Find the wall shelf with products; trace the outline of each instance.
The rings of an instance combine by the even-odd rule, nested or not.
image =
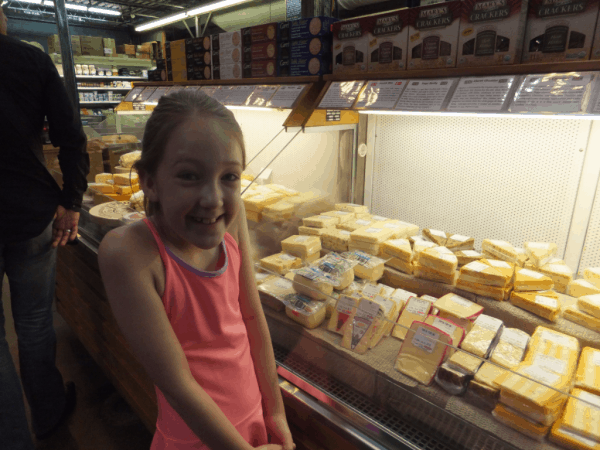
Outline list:
[[[95,76],[91,75],[85,76],[81,75],[83,76],[76,76],[76,79],[87,80],[91,79],[102,80],[106,79],[121,80],[146,80],[148,79],[144,77],[132,76]],[[61,78],[63,77],[61,74]]]
[[[78,87],[78,90],[86,90],[93,91],[97,90],[122,91],[127,91],[131,90],[131,88],[123,87],[110,87],[105,86],[101,87]]]

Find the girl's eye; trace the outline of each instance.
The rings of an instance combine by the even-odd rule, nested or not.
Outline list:
[[[234,182],[238,180],[240,178],[237,175],[233,174],[229,174],[225,176],[225,179],[228,181]]]
[[[191,173],[183,173],[179,175],[179,179],[180,178],[187,181],[193,181],[198,179],[198,178],[195,174]]]

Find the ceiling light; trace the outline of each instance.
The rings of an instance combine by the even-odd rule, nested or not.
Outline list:
[[[121,15],[121,12],[117,10],[111,9],[97,8],[93,7],[89,7],[87,12],[99,13],[97,14],[114,15]]]
[[[28,3],[41,5],[42,4],[42,0],[18,0],[22,3]]]
[[[83,11],[87,11],[87,7],[83,5],[75,4],[65,4],[65,8],[68,9],[79,10]]]
[[[249,1],[247,0],[224,0],[213,3],[196,8],[187,11],[188,16],[193,16],[203,14],[212,11],[236,5],[242,3]]]
[[[187,12],[183,12],[177,14],[144,24],[135,28],[135,31],[142,31],[146,30],[160,27],[160,26],[179,21],[187,17]]]
[[[54,7],[54,2],[52,1],[44,0],[43,5],[46,6]]]

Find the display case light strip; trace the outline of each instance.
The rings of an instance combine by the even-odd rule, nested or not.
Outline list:
[[[400,111],[378,110],[360,110],[360,114],[393,115],[426,116],[478,117],[487,118],[513,118],[530,119],[534,118],[553,119],[580,120],[600,120],[600,115],[583,115],[539,114],[520,114],[508,113],[504,114],[500,113],[478,113],[456,112],[435,112],[413,111]]]
[[[262,111],[271,111],[274,109],[270,108],[262,107],[242,106],[229,105],[225,105],[227,109],[234,110],[241,110]]]

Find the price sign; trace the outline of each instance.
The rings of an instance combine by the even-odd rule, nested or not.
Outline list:
[[[306,85],[282,85],[276,92],[271,99],[268,106],[276,108],[281,108],[286,109],[292,108],[294,104],[304,89]]]
[[[200,91],[211,97],[213,97],[218,88],[218,86],[203,86]]]
[[[331,83],[325,95],[322,99],[319,105],[319,108],[324,109],[339,109],[350,108],[356,99],[360,90],[364,84],[364,81],[352,81],[348,82],[335,82]]]
[[[266,85],[264,86],[256,86],[254,90],[246,102],[246,106],[250,106],[265,107],[279,88],[279,86]]]
[[[357,108],[366,109],[393,109],[407,84],[407,80],[382,80],[380,81],[370,81],[366,87],[361,93],[358,101],[356,105]]]
[[[231,105],[244,105],[247,100],[254,90],[256,88],[253,86],[232,86],[228,96],[226,104]]]
[[[146,88],[142,87],[136,87],[129,92],[124,101],[129,102],[133,102],[137,100],[137,99],[144,90]]]
[[[474,77],[462,78],[459,82],[448,107],[449,111],[464,112],[492,111],[497,112],[501,111],[506,101],[511,88],[515,80],[515,76],[497,76],[493,77]]]
[[[170,87],[158,87],[154,93],[148,98],[147,102],[152,103],[158,102],[158,101],[162,96],[166,94]]]
[[[423,80],[411,80],[408,84],[401,96],[394,110],[419,111],[442,111],[446,99],[451,89],[454,85],[456,81],[451,79],[427,79]]]

